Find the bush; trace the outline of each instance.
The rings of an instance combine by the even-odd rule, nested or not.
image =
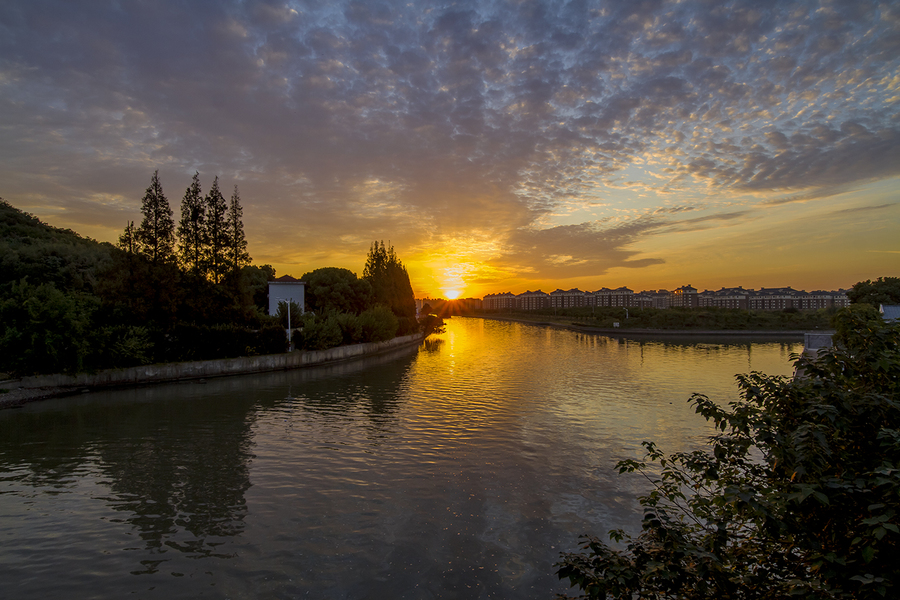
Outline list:
[[[122,368],[136,366],[152,362],[153,350],[153,343],[148,329],[144,327],[126,325],[104,326],[96,333],[94,347],[97,354],[93,357],[92,368]]]
[[[295,347],[310,350],[322,350],[334,347],[341,344],[343,336],[337,317],[333,315],[315,315],[311,313],[305,313],[301,319],[302,327],[294,339]]]
[[[181,323],[169,331],[156,330],[151,332],[154,362],[172,362],[231,358],[284,352],[287,348],[285,330],[272,318],[259,331],[230,324],[210,325],[200,325],[192,323]]]
[[[422,332],[427,336],[433,334],[437,334],[444,333],[445,329],[445,325],[442,318],[433,314],[427,314],[419,320],[419,325]]]
[[[363,338],[363,333],[359,318],[357,315],[350,313],[339,313],[336,317],[342,336],[341,345],[346,345],[360,343]]]
[[[362,332],[362,341],[367,342],[373,342],[386,341],[392,339],[398,334],[399,320],[390,309],[383,306],[379,306],[366,310],[359,316],[359,321]]]
[[[93,352],[91,340],[96,335],[92,328],[92,319],[100,304],[96,297],[78,292],[63,293],[52,284],[31,285],[24,279],[19,282],[9,284],[0,296],[0,370],[11,372],[18,376],[42,373],[74,373],[82,370]]]
[[[700,394],[691,399],[698,413],[713,421],[719,433],[709,439],[710,449],[665,456],[653,443],[645,442],[647,458],[658,466],[660,476],[650,476],[646,463],[629,460],[619,462],[619,472],[641,472],[651,480],[654,489],[640,500],[645,509],[641,533],[634,539],[615,529],[609,538],[628,544],[624,550],[615,550],[596,537],[586,535],[582,553],[562,554],[558,574],[592,598],[781,598],[792,596],[811,598],[884,598],[898,595],[900,540],[900,326],[867,319],[852,310],[837,313],[838,346],[814,359],[800,358],[795,361],[801,377],[791,379],[755,373],[738,376],[742,399],[724,410]]]
[[[287,329],[288,327],[295,328],[300,326],[303,318],[303,312],[298,304],[294,302],[289,302],[282,301],[278,303],[277,312],[277,317],[282,328]]]

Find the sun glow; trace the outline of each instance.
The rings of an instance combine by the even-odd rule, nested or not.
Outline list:
[[[461,294],[461,290],[451,289],[442,289],[443,294],[447,299],[452,300],[457,299]]]

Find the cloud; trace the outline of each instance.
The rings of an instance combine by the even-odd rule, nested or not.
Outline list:
[[[887,209],[893,209],[900,206],[900,202],[895,202],[891,203],[876,205],[857,207],[833,211],[832,214],[841,214],[848,213],[857,214],[861,212],[866,212],[870,211],[875,212],[881,211]]]
[[[503,265],[574,275],[619,265],[639,267],[660,260],[639,258],[627,248],[634,239],[677,226],[662,219],[603,229],[583,224],[546,228],[547,220],[578,202],[610,215],[635,197],[614,195],[624,189],[660,197],[761,195],[771,205],[814,200],[871,181],[900,175],[898,103],[900,60],[900,21],[892,4],[872,1],[815,5],[799,2],[565,2],[561,0],[513,2],[307,2],[79,3],[38,0],[0,5],[0,174],[6,199],[31,205],[66,207],[74,220],[119,221],[126,198],[136,207],[151,172],[159,167],[170,201],[176,204],[195,169],[208,183],[214,175],[241,186],[249,229],[265,237],[264,254],[275,257],[299,239],[319,253],[365,251],[364,239],[389,238],[417,247],[468,231],[490,236],[509,247]],[[749,212],[737,211],[677,222],[682,229],[753,217]],[[637,164],[648,174],[638,181],[627,171]],[[528,248],[539,248],[539,263],[530,267]]]
[[[607,227],[592,223],[561,226],[538,230],[521,228],[515,231],[507,238],[504,254],[490,264],[507,271],[528,271],[531,279],[547,278],[557,280],[586,275],[601,275],[616,267],[635,268],[664,263],[663,258],[653,257],[637,258],[638,252],[628,248],[641,236],[660,228],[662,221],[650,217]]]

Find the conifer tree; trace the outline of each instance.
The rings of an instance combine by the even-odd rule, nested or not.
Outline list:
[[[172,211],[162,189],[158,175],[157,169],[152,176],[150,185],[147,189],[143,198],[141,211],[144,216],[135,236],[142,253],[154,264],[166,263],[172,261],[174,254],[174,222],[172,218]]]
[[[202,274],[207,241],[206,220],[206,208],[202,194],[199,179],[199,173],[195,172],[191,184],[186,190],[181,207],[181,219],[177,230],[179,241],[179,255],[182,266],[197,277]]]
[[[130,254],[136,253],[139,251],[136,234],[136,229],[134,225],[134,221],[129,221],[123,233],[119,238],[117,246],[121,249]]]
[[[386,246],[383,242],[374,242],[367,257],[367,261],[363,273],[363,278],[371,284],[375,303],[389,307],[394,315],[400,319],[400,334],[410,333],[416,326],[415,316],[416,312],[414,295],[406,268],[398,258],[392,246]]]
[[[217,175],[206,197],[206,233],[207,241],[205,261],[205,269],[210,279],[215,283],[219,283],[227,270],[228,234],[228,224],[226,218],[227,207],[226,202],[219,189]]]
[[[247,243],[244,232],[242,220],[242,210],[239,193],[237,184],[235,185],[233,194],[231,198],[227,215],[228,241],[229,246],[227,254],[228,266],[232,271],[239,271],[241,268],[250,264],[251,258],[247,250]]]

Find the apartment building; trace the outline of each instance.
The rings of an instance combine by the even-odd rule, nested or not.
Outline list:
[[[519,310],[536,310],[551,307],[551,295],[540,290],[535,291],[527,291],[517,296],[518,306]]]
[[[698,290],[689,284],[676,289],[669,293],[669,306],[673,308],[695,308],[699,307]]]
[[[629,307],[634,305],[634,292],[630,289],[626,287],[622,287],[615,289],[610,289],[605,287],[593,292],[587,293],[586,297],[588,306],[607,307]]]
[[[564,290],[558,289],[549,294],[550,298],[550,306],[553,308],[569,308],[585,306],[586,302],[585,292],[577,289]]]
[[[485,310],[512,310],[518,308],[516,298],[516,296],[510,292],[494,294],[489,294],[484,297],[482,301],[482,305]]]

